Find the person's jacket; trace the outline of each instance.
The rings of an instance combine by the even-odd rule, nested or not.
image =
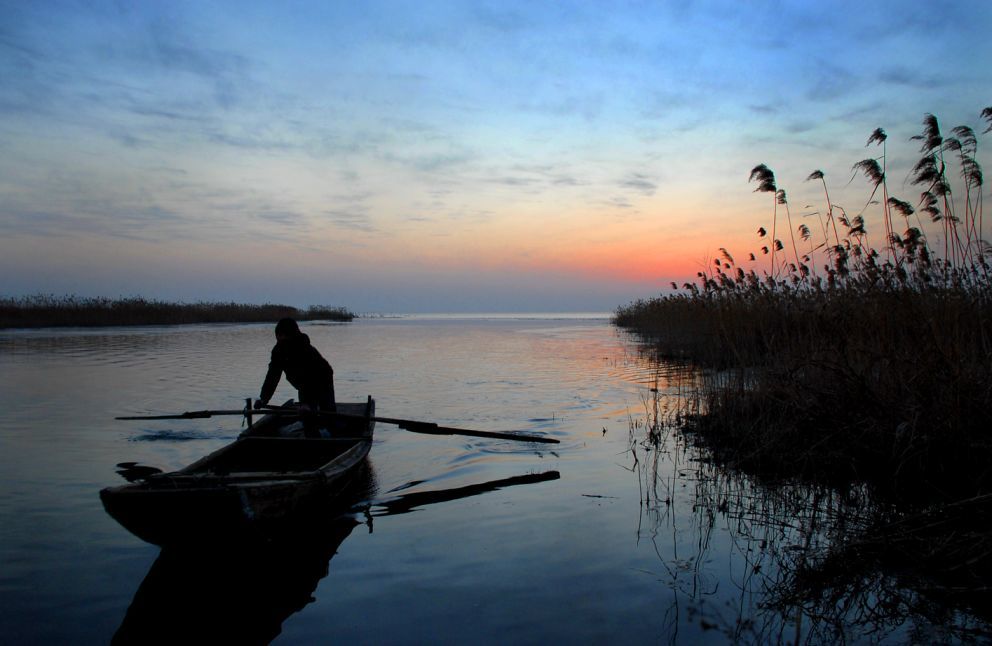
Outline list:
[[[309,337],[304,332],[282,340],[273,347],[267,373],[261,391],[261,399],[267,402],[273,395],[283,372],[292,386],[299,391],[313,391],[332,383],[333,371],[331,366],[310,343]]]

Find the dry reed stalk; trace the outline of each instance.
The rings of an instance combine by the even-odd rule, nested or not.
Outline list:
[[[825,276],[811,275],[796,253],[796,264],[781,271],[774,258],[781,245],[776,239],[777,207],[773,212],[770,272],[761,275],[737,266],[727,249],[711,268],[673,294],[619,308],[613,321],[651,338],[663,355],[689,358],[714,371],[702,390],[707,414],[695,422],[696,429],[715,438],[726,459],[757,468],[866,479],[898,493],[910,485],[950,478],[953,490],[990,486],[988,469],[982,464],[992,445],[987,428],[992,428],[992,295],[984,242],[978,237],[980,204],[967,199],[967,222],[959,229],[943,158],[944,149],[961,153],[963,176],[973,191],[982,185],[971,129],[957,128],[951,144],[941,136],[936,118],[927,114],[921,139],[924,156],[913,171],[913,182],[925,186],[923,209],[945,232],[945,255],[934,256],[921,225],[896,236],[891,223],[892,208],[908,219],[918,209],[887,194],[885,132],[878,128],[867,142],[883,144],[882,164],[870,158],[856,164],[882,193],[886,246],[880,253],[868,245],[866,224],[861,214],[850,217],[831,201],[819,170],[807,179],[821,179],[827,200],[827,221],[834,227],[836,244],[822,248]],[[756,192],[773,192],[776,205],[787,203],[771,169],[762,163],[752,169],[749,181],[757,182]],[[835,224],[834,211],[845,230],[841,237]],[[992,108],[982,114],[992,127]]]

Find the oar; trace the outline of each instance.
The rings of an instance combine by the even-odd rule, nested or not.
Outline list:
[[[527,435],[518,433],[483,431],[441,426],[435,423],[377,416],[372,418],[377,422],[395,425],[404,430],[418,433],[436,435],[460,435],[476,437],[545,443],[559,443],[559,440],[542,436]],[[318,411],[317,415],[353,419],[365,419],[364,416],[345,413]],[[266,411],[283,412],[291,409],[275,406],[263,406]]]
[[[395,425],[404,430],[417,433],[436,435],[459,435],[476,437],[545,443],[560,443],[558,439],[512,432],[501,432],[487,431],[441,426],[436,423],[376,416],[371,419],[377,422]],[[325,411],[319,411],[315,414],[322,416],[352,419],[367,419],[363,416],[345,413]],[[274,406],[264,406],[263,409],[267,411],[281,414],[299,414],[298,409],[290,409]]]
[[[246,409],[238,410],[213,410],[191,411],[178,414],[172,414],[141,416],[121,416],[113,418],[116,420],[157,420],[180,419],[194,419],[209,418],[215,416],[235,415],[242,416],[246,415]],[[287,410],[276,414],[299,414]]]
[[[384,417],[374,417],[374,421],[395,425],[404,430],[418,433],[436,435],[455,435],[545,443],[559,443],[558,439],[517,433],[482,431],[441,426],[435,423]],[[156,420],[179,419],[201,419],[215,416],[234,415],[242,416],[246,414],[246,409],[240,410],[212,410],[190,411],[179,414],[140,416],[128,416],[116,417],[117,420]],[[267,405],[264,409],[267,414],[290,415],[301,415],[299,409],[290,409]],[[319,411],[315,414],[322,416],[357,419],[365,419],[365,416],[334,412]]]

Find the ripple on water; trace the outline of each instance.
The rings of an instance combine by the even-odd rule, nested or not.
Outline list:
[[[47,501],[55,520],[76,513],[103,533],[99,551],[86,542],[87,558],[57,551],[56,537],[75,548],[77,533],[60,530],[38,537],[36,518],[4,513],[3,549],[29,564],[31,574],[4,590],[10,599],[27,594],[34,587],[53,590],[68,576],[78,580],[115,568],[122,554],[134,554],[136,540],[106,517],[97,497],[99,487],[120,483],[114,465],[128,461],[170,470],[182,467],[237,437],[240,420],[234,417],[195,422],[113,422],[113,416],[240,408],[245,396],[258,394],[273,342],[271,325],[254,326],[213,326],[14,335],[0,334],[0,370],[20,386],[0,392],[4,429],[21,428],[0,450],[0,470],[21,476],[33,459],[63,456],[44,464],[79,489],[79,496],[66,496],[46,476],[25,489],[22,508],[34,508]],[[382,428],[372,453],[382,492],[454,491],[452,498],[465,497],[462,489],[559,468],[559,462],[569,461],[568,487],[589,478],[575,466],[591,461],[592,437],[623,404],[654,377],[633,354],[614,359],[621,350],[607,326],[529,323],[446,324],[361,321],[349,326],[304,326],[314,343],[334,364],[339,399],[353,402],[374,395],[380,415],[486,430],[519,430],[562,439],[553,446],[491,439],[429,438]],[[569,517],[571,511],[561,486],[544,484],[471,500],[487,502],[484,514],[458,514],[459,505],[431,507],[437,515],[429,522],[393,526],[399,545],[439,546],[437,573],[420,568],[416,573],[447,582],[455,569],[485,567],[487,556],[471,542],[465,549],[468,560],[450,559],[448,538],[438,528],[450,523],[467,532],[480,517],[523,546],[528,530],[541,537],[536,516]],[[341,603],[403,587],[395,584],[408,570],[397,558],[419,558],[430,550],[388,550],[383,581],[326,595]],[[117,613],[122,617],[145,571],[141,569],[112,582]],[[383,543],[377,530],[376,540],[363,543],[357,531],[347,551],[356,555]],[[82,586],[63,606],[86,603],[100,586]],[[53,606],[45,617],[68,625],[69,615]],[[295,393],[283,380],[275,398],[295,397]],[[332,574],[348,564],[344,551],[331,567]],[[468,572],[465,583],[483,590],[482,580]],[[590,484],[581,493],[611,491],[610,487]],[[523,501],[517,506],[491,504],[496,500]],[[528,566],[536,566],[546,558],[543,551]],[[362,562],[363,573],[378,560],[368,559]],[[58,444],[51,441],[53,427],[61,433]],[[305,636],[316,640],[326,633],[316,630]],[[489,547],[503,547],[512,541],[500,539]]]

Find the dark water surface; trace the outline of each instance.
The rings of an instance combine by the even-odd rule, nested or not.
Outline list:
[[[740,478],[708,468],[677,436],[646,443],[645,419],[664,398],[671,368],[643,360],[635,343],[600,318],[511,318],[410,317],[303,326],[335,368],[339,401],[377,399],[377,414],[487,430],[520,430],[557,437],[559,445],[416,435],[381,424],[356,499],[370,502],[299,541],[298,549],[192,548],[165,552],[132,536],[104,512],[97,493],[105,486],[122,483],[114,465],[131,460],[169,470],[182,466],[237,437],[239,419],[227,417],[188,421],[119,422],[113,416],[239,407],[259,390],[273,338],[270,325],[221,325],[128,329],[0,332],[0,642],[15,644],[101,644],[116,635],[133,639],[203,635],[233,643],[657,643],[781,642],[818,636],[814,622],[779,599],[782,556],[827,539],[814,516],[831,505],[809,492],[791,491],[777,498]],[[934,626],[854,617],[840,632],[853,642],[941,633]],[[295,396],[284,382],[275,399]]]

